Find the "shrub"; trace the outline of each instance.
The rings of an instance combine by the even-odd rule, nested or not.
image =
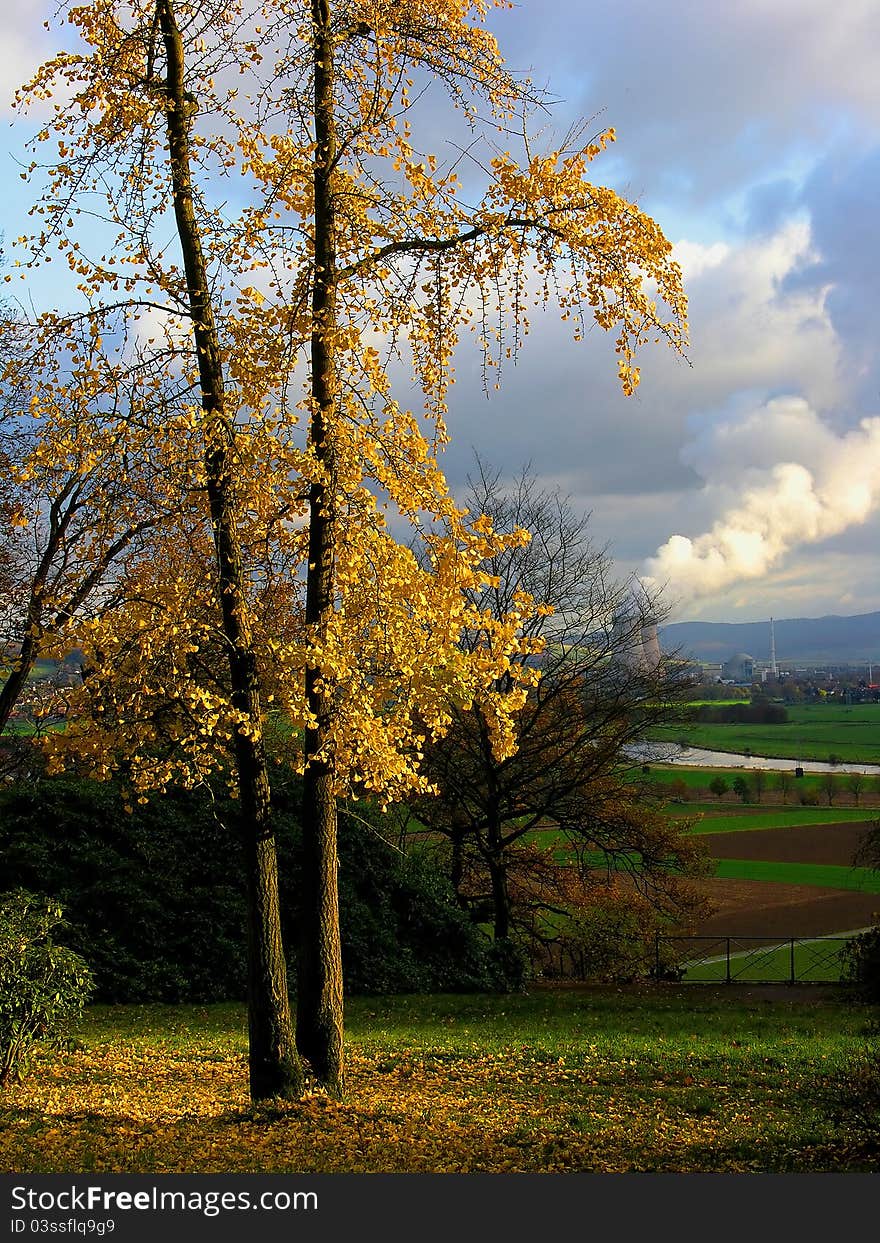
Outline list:
[[[96,1000],[111,1002],[202,1002],[243,999],[246,989],[244,903],[238,858],[238,804],[201,794],[173,790],[126,814],[120,793],[112,784],[58,778],[0,792],[0,864],[11,885],[47,891],[63,906],[67,917],[64,942],[88,961],[94,974]],[[468,991],[516,987],[523,969],[497,952],[458,904],[432,859],[405,856],[382,840],[388,818],[364,804],[340,813],[340,858],[341,934],[346,987],[349,992]],[[295,962],[299,864],[298,852],[301,781],[292,777],[275,790],[283,934],[290,964]]]
[[[0,792],[0,865],[12,885],[48,893],[64,908],[66,920],[63,942],[86,959],[94,975],[96,1000],[104,1002],[201,1002],[244,998],[246,977],[243,902],[238,876],[238,841],[217,813],[226,810],[206,797],[174,790],[126,814],[119,790],[112,785],[63,777]]]
[[[32,1046],[38,1041],[59,1050],[69,1047],[71,1028],[80,1017],[92,984],[90,969],[79,955],[53,943],[50,934],[61,925],[62,907],[52,899],[19,889],[0,895],[0,1085],[22,1076]]]
[[[656,974],[657,934],[659,927],[657,915],[643,902],[628,895],[606,892],[591,895],[590,904],[579,909],[560,940],[570,955],[581,978],[589,981],[609,983],[627,983]]]
[[[856,985],[856,995],[860,1000],[869,1004],[880,1004],[880,926],[875,926],[848,941],[842,950],[843,977]]]

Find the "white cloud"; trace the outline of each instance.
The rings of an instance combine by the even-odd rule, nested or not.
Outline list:
[[[30,78],[42,62],[59,50],[59,24],[55,22],[53,32],[45,30],[43,23],[52,16],[55,7],[42,0],[4,0],[0,10],[0,116],[13,117],[12,100],[18,88]]]
[[[722,242],[706,245],[684,239],[674,243],[673,256],[681,267],[684,280],[688,282],[717,267],[727,259],[730,253],[730,246]]]
[[[764,576],[781,564],[792,550],[820,542],[865,522],[880,506],[880,418],[864,418],[856,429],[837,436],[801,398],[778,398],[745,415],[736,423],[722,422],[692,447],[691,457],[696,467],[706,475],[706,492],[728,502],[734,481],[740,481],[738,501],[726,505],[710,529],[696,537],[673,534],[646,563],[646,574],[657,586],[666,584],[670,598],[688,602]],[[781,461],[769,456],[788,449]],[[757,461],[766,452],[769,460],[763,467]]]

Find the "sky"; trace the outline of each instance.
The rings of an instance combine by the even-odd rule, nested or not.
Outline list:
[[[545,486],[562,490],[576,509],[589,512],[593,539],[610,553],[620,574],[645,576],[662,590],[674,620],[738,621],[880,611],[880,181],[880,7],[875,0],[668,0],[661,5],[644,0],[525,0],[491,22],[510,68],[529,72],[557,101],[545,124],[547,145],[580,117],[591,119],[591,132],[613,125],[618,142],[593,165],[595,177],[634,200],[660,223],[683,267],[692,335],[686,361],[654,346],[641,354],[642,384],[632,399],[619,393],[612,339],[596,328],[579,344],[551,309],[534,319],[519,362],[504,372],[500,392],[484,395],[477,358],[465,349],[458,359],[444,466],[453,489],[462,489],[475,454],[510,477],[527,464]],[[4,0],[0,21],[0,227],[8,243],[27,228],[28,189],[17,177],[33,122],[15,121],[7,104],[16,86],[55,46],[42,27],[41,0]],[[437,125],[437,153],[443,158],[443,126]]]

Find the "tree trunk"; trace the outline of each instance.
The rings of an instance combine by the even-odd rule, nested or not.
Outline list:
[[[316,724],[305,731],[302,842],[303,893],[301,906],[297,1012],[297,1045],[321,1084],[340,1097],[344,1087],[343,1044],[343,990],[337,880],[337,817],[332,761],[326,750],[331,722],[330,708],[322,687],[320,669],[311,665],[305,672],[306,702]],[[314,43],[314,111],[315,115],[314,206],[315,271],[312,295],[312,407],[309,434],[310,445],[325,474],[311,485],[306,610],[306,623],[320,631],[334,603],[335,463],[333,436],[337,381],[335,363],[336,297],[335,208],[331,183],[336,155],[334,108],[333,48],[330,33],[329,0],[312,0]]]
[[[60,494],[53,499],[49,511],[46,544],[32,579],[18,656],[4,683],[0,696],[0,735],[4,731],[32,668],[40,654],[44,638],[44,602],[47,581],[52,563],[62,546],[73,512],[71,494],[77,489],[69,480]]]
[[[506,863],[499,855],[492,855],[487,859],[491,883],[494,914],[493,936],[496,941],[508,938],[510,933],[510,900],[508,891]]]
[[[468,901],[463,893],[464,873],[464,830],[460,830],[453,827],[450,833],[451,846],[450,883],[458,905],[466,911],[469,907]]]
[[[33,647],[26,639],[22,645],[20,653],[7,677],[0,692],[0,735],[4,731],[14,708],[27,681],[29,672],[36,657],[34,653],[25,650],[26,646]]]
[[[199,229],[194,210],[190,170],[189,105],[185,89],[183,47],[171,0],[157,0],[157,11],[167,56],[166,111],[175,218],[182,249],[202,396],[206,478],[214,540],[223,631],[228,652],[232,705],[246,717],[247,728],[235,731],[235,757],[241,806],[248,921],[249,1045],[250,1093],[254,1101],[275,1096],[296,1097],[304,1090],[304,1076],[294,1043],[279,917],[276,848],[271,816],[270,791],[264,752],[257,662],[246,609],[243,561],[234,508],[234,431],[225,407],[223,368]]]

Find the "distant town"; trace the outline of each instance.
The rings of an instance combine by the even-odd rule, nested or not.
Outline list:
[[[810,698],[835,698],[847,702],[880,702],[880,612],[854,617],[828,617],[816,619],[788,619],[749,623],[676,623],[661,628],[661,640],[664,650],[686,661],[701,689],[710,699],[713,685],[724,689],[760,687],[763,696],[795,702]]]

